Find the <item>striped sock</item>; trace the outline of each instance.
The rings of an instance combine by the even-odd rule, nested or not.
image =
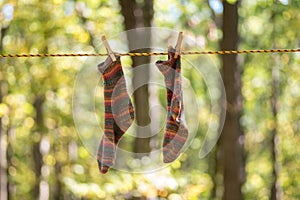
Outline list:
[[[120,60],[120,57],[117,57],[117,61],[114,62],[108,57],[105,62],[98,65],[98,69],[101,73],[103,78],[104,86],[104,103],[105,109],[104,134],[100,142],[98,150],[97,158],[99,170],[102,173],[106,173],[110,167],[114,164],[116,151],[116,146],[122,136],[130,126],[134,119],[134,110],[126,88],[126,82],[124,77],[122,68]]]
[[[168,109],[167,122],[165,130],[164,138],[163,143],[163,162],[168,163],[174,161],[179,156],[180,152],[188,137],[188,131],[184,122],[181,118],[184,111],[183,104],[182,92],[181,83],[182,85],[181,76],[181,68],[180,55],[176,60],[174,57],[174,50],[171,46],[168,50],[168,61],[157,61],[156,64],[158,68],[164,76],[165,83],[167,90],[167,101]]]

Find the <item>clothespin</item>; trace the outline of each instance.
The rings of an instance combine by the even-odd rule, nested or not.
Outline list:
[[[112,60],[112,61],[116,61],[116,58],[106,39],[105,35],[102,36],[102,41],[109,55]]]
[[[181,45],[183,37],[183,32],[179,32],[177,42],[175,49],[175,53],[174,58],[177,58],[180,53]]]

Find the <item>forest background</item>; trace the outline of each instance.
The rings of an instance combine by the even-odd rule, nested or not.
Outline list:
[[[181,56],[207,68],[216,66],[223,78],[227,104],[226,115],[221,136],[212,150],[203,158],[199,154],[211,114],[210,96],[203,77],[197,75],[193,68],[185,68],[185,62],[182,67],[183,75],[195,93],[200,112],[196,133],[189,147],[178,160],[162,169],[149,173],[130,173],[112,169],[107,175],[100,175],[95,158],[78,133],[74,122],[72,106],[74,86],[77,75],[87,64],[96,69],[97,64],[85,57],[17,58],[0,58],[0,65],[0,199],[196,199],[300,199],[300,146],[298,149],[300,122],[300,53],[271,53],[260,54]],[[108,38],[126,30],[144,27],[160,27],[178,31],[183,31],[186,37],[194,38],[196,46],[183,45],[183,50],[215,50],[300,48],[300,1],[294,0],[178,0],[155,1],[151,0],[99,0],[55,0],[49,1],[27,0],[0,0],[0,53],[58,53],[105,52],[101,40],[101,35],[106,34]],[[162,87],[154,93],[146,84],[132,94],[135,104],[137,124],[142,126],[150,123],[152,97],[165,106],[165,94]],[[162,133],[155,137],[146,139],[126,137],[122,143],[123,148],[132,152],[149,152],[159,147]],[[166,59],[166,56],[136,58],[122,57],[122,61],[127,67],[127,71],[130,67],[154,62],[159,59]],[[144,39],[149,45],[156,40],[157,35],[146,35],[134,39]],[[134,162],[127,162],[126,167],[132,171],[139,167],[138,163],[141,158],[136,158]],[[167,45],[175,45],[176,33],[174,38],[158,45],[167,49]],[[97,113],[101,123],[103,117],[103,106],[100,99]],[[123,44],[130,47],[134,41],[129,37]],[[150,69],[142,74],[145,79],[151,75]],[[130,77],[134,86],[137,75],[133,73]],[[193,104],[187,102],[187,111],[192,109]],[[117,46],[112,45],[114,52],[119,50]],[[100,82],[97,87],[102,91]],[[97,98],[102,99],[99,91]],[[96,61],[104,61],[101,57]]]

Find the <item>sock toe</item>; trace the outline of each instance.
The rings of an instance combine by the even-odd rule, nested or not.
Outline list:
[[[107,173],[110,167],[102,164],[99,160],[97,160],[98,164],[99,171],[103,174]]]

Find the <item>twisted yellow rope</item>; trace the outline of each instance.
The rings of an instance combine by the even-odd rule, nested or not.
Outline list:
[[[300,52],[300,48],[297,49],[279,49],[259,50],[235,50],[215,51],[183,51],[182,50],[181,55],[204,54],[211,54],[209,55],[216,54],[222,55],[237,54],[260,53],[283,53]],[[0,58],[10,58],[31,57],[69,57],[88,56],[108,56],[108,54],[106,53],[77,53],[79,54],[73,53],[59,53],[57,54],[0,54]],[[164,55],[168,55],[168,53],[166,52],[152,52],[148,53],[144,52],[137,52],[133,53],[115,53],[116,56],[136,56],[140,57],[145,56],[153,56]]]

